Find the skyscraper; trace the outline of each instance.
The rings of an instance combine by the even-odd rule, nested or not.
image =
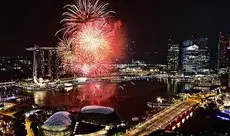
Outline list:
[[[194,44],[197,44],[199,47],[199,58],[198,58],[200,65],[199,63],[199,68],[201,71],[205,70],[210,69],[210,51],[208,47],[208,38],[199,38],[195,40],[194,39]]]
[[[230,34],[225,34],[221,32],[219,34],[218,50],[218,69],[223,68],[227,68],[228,66],[228,61],[227,48],[230,47]]]
[[[168,49],[167,62],[167,66],[168,70],[172,71],[177,70],[178,70],[179,62],[179,43],[176,43],[175,40],[174,40],[171,38],[169,38],[168,45]]]
[[[227,61],[228,71],[228,82],[227,85],[228,83],[227,87],[230,88],[230,61],[229,61]],[[228,60],[230,59],[230,47],[227,47],[226,50],[226,57],[227,59]]]
[[[198,57],[199,51],[198,53],[199,47],[197,45],[193,44],[193,41],[191,40],[187,40],[182,43],[182,70],[186,72],[195,73],[196,73],[198,64],[197,59],[198,61]]]
[[[210,52],[208,46],[208,38],[198,38],[191,40],[187,40],[182,43],[182,70],[186,73],[191,73],[195,74],[200,73],[204,73],[209,71],[210,56]]]

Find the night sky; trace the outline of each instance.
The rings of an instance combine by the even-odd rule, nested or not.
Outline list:
[[[215,60],[215,54],[217,46],[217,42],[218,32],[230,32],[230,0],[185,0],[181,1],[175,0],[109,0],[112,9],[117,12],[117,16],[123,23],[127,30],[130,47],[132,47],[135,54],[135,58],[141,59],[151,63],[166,63],[167,43],[169,36],[173,36],[180,42],[186,39],[190,39],[192,35],[205,36],[209,38],[209,47],[211,48],[213,60]],[[59,23],[62,18],[63,6],[69,3],[73,3],[73,0],[19,0],[17,1],[8,1],[0,4],[1,18],[1,34],[0,38],[1,42],[0,51],[0,55],[33,55],[23,50],[26,47],[30,47],[36,44],[42,46],[55,46],[58,38],[53,35],[62,27]]]

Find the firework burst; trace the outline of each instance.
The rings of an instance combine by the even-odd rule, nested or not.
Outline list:
[[[69,5],[71,4],[69,4],[64,7],[66,10],[67,11],[63,13],[64,19],[60,22],[64,24],[64,28],[59,31],[64,31],[64,34],[72,34],[76,32],[79,28],[79,25],[86,22],[100,21],[105,19],[106,18],[110,18],[112,17],[114,12],[109,10],[108,9],[109,3],[104,3],[99,1],[101,0],[75,0],[75,4]]]
[[[69,67],[70,69],[71,67],[72,62],[74,59],[74,52],[73,52],[71,47],[72,45],[71,46],[71,42],[68,38],[64,37],[62,38],[64,39],[60,39],[60,42],[58,44],[58,52],[60,57],[62,61],[62,64],[65,69],[66,70],[70,71]]]
[[[122,33],[121,28],[121,21],[113,21],[112,16],[113,11],[108,10],[108,3],[104,3],[97,0],[79,0],[75,1],[75,5],[66,5],[65,7],[67,11],[63,13],[64,18],[61,22],[63,23],[63,27],[60,31],[64,32],[64,37],[68,37],[60,40],[58,49],[62,62],[64,69],[74,74],[79,74],[85,76],[100,76],[108,74],[112,71],[111,65],[114,60],[122,56],[121,50],[124,39],[121,37]]]

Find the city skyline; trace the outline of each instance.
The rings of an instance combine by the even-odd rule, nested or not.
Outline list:
[[[230,122],[230,20],[228,16],[230,12],[228,6],[230,1],[212,1],[198,0],[188,1],[176,0],[172,1],[152,0],[66,0],[51,1],[37,0],[33,1],[25,0],[1,4],[0,10],[3,15],[1,22],[2,31],[0,53],[0,135],[31,136],[70,135],[119,135],[123,136],[162,135],[228,135]]]
[[[177,37],[178,40],[182,41],[189,38],[194,34],[207,37],[209,38],[209,46],[212,51],[212,57],[214,57],[217,51],[218,37],[219,32],[229,32],[230,30],[228,26],[229,22],[228,15],[229,11],[227,7],[230,2],[226,1],[216,1],[208,2],[202,1],[184,2],[180,1],[166,2],[145,0],[142,2],[127,0],[129,1],[116,0],[118,1],[111,1],[111,7],[116,11],[117,15],[116,15],[124,24],[127,30],[129,43],[130,45],[132,41],[135,41],[136,47],[131,47],[135,53],[135,58],[144,60],[155,63],[163,61],[166,62],[167,48],[167,44],[169,36]],[[68,1],[60,0],[58,1],[51,1],[47,2],[43,1],[32,1],[15,2],[12,4],[6,3],[7,6],[1,7],[2,13],[5,14],[1,23],[2,26],[4,26],[2,30],[4,35],[1,39],[3,46],[0,47],[3,55],[25,54],[29,55],[29,53],[23,50],[27,47],[31,47],[35,44],[42,46],[56,46],[57,42],[57,37],[53,36],[61,26],[59,23],[61,19],[61,15],[63,11],[63,6],[68,3],[74,3],[70,0]],[[161,57],[155,57],[159,55]]]

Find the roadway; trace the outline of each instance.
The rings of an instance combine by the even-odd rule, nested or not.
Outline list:
[[[6,88],[5,87],[13,86],[17,86],[17,83],[13,81],[11,82],[1,82],[0,84],[0,88],[4,88],[2,87]]]
[[[139,136],[148,135],[155,131],[162,129],[163,129],[173,121],[177,118],[183,113],[185,112],[196,104],[194,101],[186,100],[178,103],[177,103],[154,115],[149,119],[146,121],[140,124],[139,124],[130,130],[126,132],[125,136]]]

